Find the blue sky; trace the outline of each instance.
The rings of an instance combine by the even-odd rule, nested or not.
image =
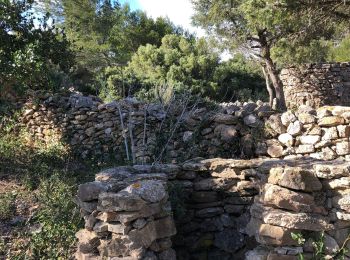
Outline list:
[[[191,17],[193,14],[193,8],[190,0],[119,0],[120,4],[128,3],[132,10],[139,9],[144,10],[150,17],[156,18],[160,16],[167,17],[175,24],[181,26],[189,31],[197,34],[197,36],[204,36],[204,31],[191,25]]]
[[[132,10],[141,9],[141,7],[138,1],[139,0],[120,0],[119,2],[122,4],[128,3]]]

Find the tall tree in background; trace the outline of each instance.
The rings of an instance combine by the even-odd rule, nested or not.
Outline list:
[[[229,44],[235,49],[240,48],[258,58],[266,69],[267,82],[271,80],[273,88],[270,94],[270,103],[276,96],[277,103],[277,107],[282,110],[286,109],[282,83],[279,77],[276,63],[271,54],[274,47],[280,46],[281,41],[288,41],[290,44],[307,46],[311,41],[323,38],[326,39],[332,38],[335,28],[342,22],[346,22],[350,21],[349,16],[350,2],[341,0],[248,0],[192,0],[196,12],[193,18],[195,23],[207,29],[208,32],[223,38]]]
[[[158,18],[155,20],[149,17],[143,11],[131,11],[128,5],[121,6],[118,1],[106,0],[57,0],[53,1],[45,0],[41,0],[37,9],[42,12],[50,12],[55,20],[60,21],[60,26],[65,28],[68,38],[75,44],[78,56],[77,60],[80,65],[94,72],[99,71],[108,66],[112,66],[116,64],[126,64],[134,52],[136,52],[139,46],[149,44],[160,46],[161,40],[166,34],[177,33],[181,34],[184,33],[182,29],[175,26],[167,18]]]
[[[43,17],[40,21],[35,22],[35,18],[31,12],[33,1],[18,1],[4,0],[0,2],[0,83],[1,95],[15,87],[24,89],[29,87],[32,88],[48,88],[50,85],[49,73],[51,69],[62,70],[67,72],[74,63],[74,55],[70,48],[70,45],[62,31],[57,29],[53,26],[49,26],[47,22],[47,17]]]

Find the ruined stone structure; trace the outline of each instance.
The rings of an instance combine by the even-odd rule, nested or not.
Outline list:
[[[333,161],[327,162],[308,158],[299,160],[259,159],[246,160],[214,159],[193,161],[178,165],[139,165],[109,169],[96,175],[96,181],[79,186],[78,198],[85,220],[85,229],[77,232],[78,244],[77,259],[101,259],[106,256],[115,259],[175,259],[175,250],[178,259],[246,259],[250,260],[263,259],[296,259],[299,252],[311,257],[314,250],[311,241],[316,241],[321,231],[325,231],[325,252],[330,255],[335,253],[343,244],[350,232],[349,194],[350,162]],[[302,233],[308,242],[300,246],[291,236],[291,232]],[[167,196],[168,191],[172,205],[167,204]],[[173,213],[175,219],[176,229],[173,222]]]
[[[273,113],[268,105],[262,102],[235,103],[221,104],[217,107],[212,109],[196,106],[186,106],[175,102],[166,107],[159,104],[149,104],[138,102],[134,100],[125,100],[105,104],[95,97],[88,97],[72,93],[49,95],[35,95],[35,99],[25,104],[22,120],[33,140],[41,140],[49,143],[52,139],[65,141],[76,155],[83,158],[93,158],[104,160],[110,158],[114,160],[137,163],[162,162],[179,162],[199,156],[210,158],[218,157],[231,158],[240,156],[249,158],[254,156],[254,137],[262,126],[265,119]]]
[[[310,258],[315,251],[312,243],[319,240],[320,232],[324,231],[325,254],[333,257],[345,248],[350,248],[346,242],[350,232],[350,161],[349,137],[350,133],[350,107],[322,107],[316,110],[302,105],[299,110],[272,115],[265,122],[265,135],[255,146],[260,158],[247,160],[231,159],[196,159],[178,164],[163,164],[126,166],[106,170],[96,175],[96,181],[79,186],[77,201],[85,218],[86,230],[78,232],[79,245],[77,255],[78,259],[109,257],[113,259],[175,259],[175,252],[177,259],[245,259],[249,260],[262,259],[274,260],[281,259],[298,259],[299,253]],[[292,238],[292,233],[301,234],[305,239],[305,243],[300,244]],[[152,210],[149,209],[153,202],[157,205]],[[117,225],[118,229],[112,229],[112,225]],[[167,202],[168,198],[171,203],[171,208]],[[175,229],[171,220],[175,220]],[[114,216],[109,219],[103,216]],[[158,199],[149,200],[153,196]]]
[[[330,259],[345,253],[345,259],[350,259],[350,254],[343,249],[350,249],[350,227],[350,106],[324,106],[313,108],[323,104],[320,95],[315,97],[312,106],[298,104],[297,108],[280,114],[272,112],[268,105],[260,102],[222,104],[213,110],[202,107],[182,107],[175,103],[165,107],[128,100],[104,104],[94,97],[85,97],[75,94],[38,97],[40,101],[26,104],[22,122],[32,134],[32,139],[48,141],[54,137],[66,141],[77,155],[84,157],[129,156],[129,165],[105,170],[97,174],[94,182],[79,185],[76,201],[85,220],[85,228],[77,233],[78,244],[76,259],[152,260],[179,259],[234,259],[261,260],[297,259],[301,253],[308,260],[315,252],[314,242],[319,240],[323,231],[324,254]],[[346,63],[319,69],[326,70],[333,75],[349,68]],[[306,241],[300,242],[292,238],[292,232]]]
[[[350,62],[346,63],[334,63],[312,64],[288,68],[281,71],[281,79],[284,85],[285,97],[287,104],[288,109],[294,109],[301,105],[308,105],[316,108],[325,105],[337,105],[350,106]]]

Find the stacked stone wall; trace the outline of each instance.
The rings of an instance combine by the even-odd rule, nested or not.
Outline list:
[[[83,158],[95,158],[99,160],[105,160],[110,159],[134,163],[165,162],[179,162],[199,156],[204,156],[208,158],[221,157],[227,158],[244,157],[249,158],[254,156],[254,140],[263,125],[267,117],[273,113],[268,105],[262,102],[235,103],[221,104],[212,109],[196,106],[182,106],[181,101],[172,103],[168,106],[142,103],[131,99],[104,104],[97,97],[68,93],[55,95],[43,94],[37,94],[34,99],[25,105],[22,121],[34,142],[40,140],[47,143],[53,140],[62,140],[68,144],[74,153]]]
[[[163,254],[173,260],[175,251],[177,259],[245,259],[249,260],[262,259],[298,259],[298,254],[302,254],[308,259],[316,252],[311,243],[319,241],[320,233],[324,232],[325,255],[332,256],[338,253],[350,233],[349,187],[350,179],[350,163],[342,160],[330,161],[323,161],[308,157],[304,157],[296,161],[266,158],[246,160],[220,159],[197,160],[175,165],[139,165],[109,169],[97,174],[95,182],[84,184],[79,187],[77,200],[85,219],[86,229],[77,233],[79,242],[77,258],[82,259],[91,253],[99,260],[103,256],[118,259],[164,259]],[[300,245],[292,238],[291,233],[301,234],[306,242]],[[96,239],[97,243],[87,243],[86,237]],[[100,227],[105,228],[107,233],[100,233]],[[138,196],[147,201],[140,204]],[[175,220],[176,232],[172,222],[173,216]],[[162,230],[162,235],[158,235],[157,230]],[[167,202],[168,194],[171,207]],[[155,204],[156,208],[148,209]],[[149,225],[156,228],[145,228]],[[345,248],[350,248],[346,243]]]
[[[308,105],[316,108],[325,105],[337,105],[350,106],[350,62],[345,63],[333,63],[313,64],[309,64],[296,67],[287,68],[282,70],[280,76],[284,86],[285,97],[288,109],[294,109],[301,105]]]
[[[303,156],[309,156],[316,159],[327,160],[333,160],[338,158],[350,160],[350,145],[349,141],[350,131],[350,107],[336,106],[325,106],[315,109],[308,106],[300,106],[298,110],[294,111],[290,110],[282,114],[277,114],[270,117],[265,124],[266,140],[259,145],[262,149],[255,151],[262,155],[276,158],[297,159]]]

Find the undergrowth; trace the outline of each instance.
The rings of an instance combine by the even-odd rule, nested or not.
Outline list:
[[[33,145],[27,138],[26,134],[22,131],[20,135],[14,133],[13,129],[17,127],[16,122],[5,118],[0,112],[0,121],[5,122],[6,127],[0,127],[0,180],[2,184],[0,188],[0,259],[71,259],[75,249],[75,233],[82,227],[82,221],[77,207],[73,201],[79,183],[85,182],[93,179],[94,173],[101,167],[106,167],[106,164],[97,166],[94,162],[81,161],[73,157],[65,144],[56,141],[48,144]],[[8,185],[15,182],[14,186]]]

